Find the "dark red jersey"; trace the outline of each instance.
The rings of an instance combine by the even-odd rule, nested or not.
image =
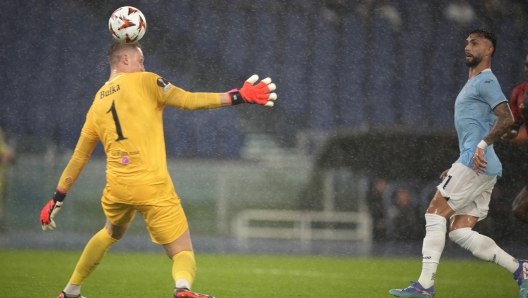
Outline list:
[[[528,81],[523,83],[516,86],[513,91],[511,97],[510,104],[515,123],[521,125],[527,122],[527,119],[525,119],[522,113],[521,106],[524,102],[525,97],[527,89],[528,89]],[[527,125],[527,129],[528,131],[528,127]]]

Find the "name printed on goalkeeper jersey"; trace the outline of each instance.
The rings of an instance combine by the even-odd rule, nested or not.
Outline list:
[[[117,86],[111,86],[105,91],[101,91],[100,94],[100,99],[104,98],[105,97],[113,94],[119,91],[120,91],[120,86],[118,83]]]

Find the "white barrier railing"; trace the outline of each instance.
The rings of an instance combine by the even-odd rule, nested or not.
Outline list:
[[[370,245],[372,238],[372,221],[369,212],[342,212],[320,211],[275,210],[268,210],[250,209],[241,211],[232,221],[232,230],[234,234],[238,239],[256,238],[271,238],[290,239],[313,240],[356,240]]]

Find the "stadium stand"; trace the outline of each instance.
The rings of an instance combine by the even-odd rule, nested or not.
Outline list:
[[[315,17],[316,21],[315,27],[314,46],[311,62],[312,70],[310,70],[312,91],[306,103],[310,108],[309,116],[310,120],[310,127],[315,130],[330,130],[335,128],[336,118],[336,103],[334,99],[337,95],[336,88],[337,51],[338,52],[337,42],[338,36],[335,22],[325,17],[321,11]]]
[[[394,101],[395,89],[397,76],[396,75],[394,46],[395,47],[397,43],[397,35],[391,24],[387,19],[378,15],[374,18],[373,25],[373,35],[371,53],[371,63],[366,72],[369,80],[368,88],[370,119],[368,119],[371,124],[391,124],[397,122],[397,116],[395,112],[396,105]]]
[[[308,125],[306,117],[309,115],[309,101],[307,89],[311,87],[308,81],[309,75],[309,69],[308,64],[310,52],[309,45],[309,39],[310,35],[309,28],[309,19],[306,14],[291,8],[285,23],[284,30],[285,39],[287,42],[282,52],[282,72],[279,78],[280,85],[278,85],[282,91],[280,94],[282,102],[278,106],[281,112],[281,125],[288,132],[291,130],[297,131],[295,127],[300,125],[304,127]]]
[[[452,124],[453,101],[468,71],[462,62],[462,40],[471,28],[485,24],[494,28],[500,38],[493,68],[508,98],[515,85],[525,80],[518,63],[526,56],[527,32],[524,25],[522,5],[515,1],[502,1],[499,13],[476,9],[478,20],[463,26],[443,16],[446,3],[409,0],[388,1],[402,15],[403,25],[399,30],[377,12],[381,1],[375,1],[366,19],[356,12],[356,4],[349,4],[347,10],[329,13],[320,2],[283,3],[279,1],[238,1],[228,8],[211,2],[201,5],[188,1],[176,1],[165,5],[158,1],[140,1],[145,14],[159,13],[170,18],[150,18],[152,40],[145,38],[144,45],[148,51],[146,63],[149,68],[150,59],[158,60],[166,76],[182,77],[189,90],[218,91],[237,86],[233,83],[254,73],[272,77],[278,86],[279,101],[272,114],[268,111],[260,122],[272,118],[280,129],[260,128],[262,133],[270,133],[286,139],[294,139],[298,133],[308,130],[329,131],[337,129],[356,129],[367,126],[386,125],[445,127]],[[108,76],[105,54],[110,38],[100,38],[106,31],[106,16],[95,14],[93,5],[58,1],[47,6],[35,0],[18,3],[2,3],[6,18],[0,20],[3,29],[0,34],[7,42],[0,55],[3,71],[0,76],[5,85],[1,92],[0,122],[8,134],[27,140],[36,139],[40,147],[52,142],[63,149],[73,150],[87,108],[95,91]],[[178,135],[186,142],[170,141],[167,150],[179,156],[204,156],[218,158],[234,158],[248,130],[247,126],[238,125],[233,142],[219,153],[192,152],[199,143],[196,133]],[[242,108],[213,116],[219,118],[256,119],[254,109]],[[177,122],[198,127],[203,125],[179,116]],[[35,28],[34,22],[22,22],[21,14],[36,21],[49,19]],[[223,136],[222,125],[215,125],[211,135]],[[479,7],[479,1],[467,1],[474,7]],[[35,146],[21,144],[23,151]],[[254,130],[265,125],[257,125],[249,130]],[[170,116],[166,122],[176,123]],[[177,143],[190,145],[178,148]],[[62,25],[61,31],[53,29]]]
[[[365,87],[366,81],[365,73],[366,71],[366,29],[363,21],[358,15],[351,13],[346,16],[343,21],[343,49],[340,55],[341,62],[338,66],[339,94],[338,98],[339,123],[340,127],[356,127],[365,124],[367,121],[365,113],[366,91]]]

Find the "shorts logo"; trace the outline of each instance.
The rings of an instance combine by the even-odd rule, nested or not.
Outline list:
[[[170,83],[165,79],[161,77],[157,79],[157,85],[163,88],[163,92],[164,94],[168,92],[168,91],[173,85]]]

